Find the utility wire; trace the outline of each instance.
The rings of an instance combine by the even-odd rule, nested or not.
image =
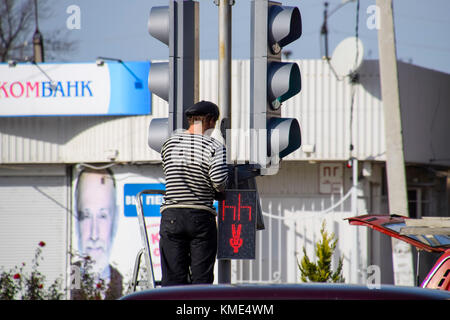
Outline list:
[[[356,9],[356,19],[355,34],[355,38],[356,52],[354,66],[354,70],[356,69],[359,57],[359,48],[358,44],[359,40],[359,14],[360,4],[360,0],[357,0]]]
[[[360,54],[359,49],[359,22],[360,0],[356,0],[356,15],[355,32],[354,30],[355,38],[356,52],[353,71],[349,76],[350,77],[351,91],[350,113],[349,130],[349,135],[350,141],[349,148],[350,158],[354,157],[353,156],[353,151],[354,147],[353,142],[353,126],[354,104],[356,90],[355,85],[358,80],[358,76],[355,70],[357,66]],[[320,41],[321,46],[320,47],[322,56],[323,50],[325,48],[325,53],[324,58],[335,77],[337,81],[341,81],[347,76],[339,77],[332,64],[328,55],[328,28],[327,21],[330,16],[342,7],[348,2],[342,4],[338,6],[334,9],[328,13],[328,2],[324,2],[325,7],[323,17],[324,17],[324,21],[321,27],[320,37],[324,36],[324,42]]]
[[[353,141],[353,124],[354,108],[355,92],[356,90],[355,85],[357,81],[356,69],[359,58],[359,44],[358,46],[359,40],[359,18],[360,0],[357,0],[356,9],[356,18],[355,35],[355,39],[356,52],[354,65],[353,72],[350,76],[351,80],[351,94],[350,117],[350,146],[349,144],[350,157],[353,157],[353,152],[354,148]]]

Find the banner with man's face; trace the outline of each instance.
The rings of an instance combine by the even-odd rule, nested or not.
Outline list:
[[[78,166],[74,169],[73,194],[72,253],[76,253],[83,257],[89,256],[92,261],[92,273],[97,277],[105,281],[106,286],[110,288],[108,298],[117,298],[127,293],[131,283],[136,257],[139,251],[143,246],[137,216],[136,196],[140,191],[150,189],[165,189],[163,172],[159,166],[116,166],[105,169],[97,169],[91,166],[87,167]],[[162,201],[162,195],[145,195],[142,200],[143,208],[152,256],[155,277],[158,281],[161,277],[159,250],[159,231],[160,217],[159,208]]]

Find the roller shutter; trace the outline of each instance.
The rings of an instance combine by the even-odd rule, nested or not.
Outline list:
[[[46,244],[42,252],[43,259],[38,270],[45,275],[48,282],[52,282],[59,276],[65,284],[66,278],[68,238],[68,224],[69,208],[67,180],[65,175],[34,176],[30,175],[12,176],[0,176],[0,266],[7,270],[16,266],[21,266],[23,262],[27,265],[25,270],[30,270],[38,243],[43,240]]]

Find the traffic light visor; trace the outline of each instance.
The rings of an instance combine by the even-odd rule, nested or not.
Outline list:
[[[151,9],[148,21],[148,31],[150,35],[164,43],[164,44],[169,45],[169,28],[170,24],[169,13],[169,6],[158,6]]]
[[[302,32],[302,24],[300,10],[296,7],[292,7],[276,5],[272,5],[269,10],[269,29],[268,38],[269,42],[272,46],[276,43],[281,48],[296,40],[301,36]]]
[[[157,63],[151,63],[150,66],[148,78],[148,86],[150,91],[166,101],[168,101],[169,89],[170,83],[169,66],[169,62],[161,62]]]
[[[148,144],[150,148],[160,153],[164,142],[168,139],[170,135],[169,130],[168,118],[155,118],[151,120],[148,131]]]
[[[273,109],[278,109],[282,103],[300,92],[301,88],[301,77],[299,68],[296,63],[272,62],[268,66],[268,99],[270,104]]]
[[[268,122],[268,132],[269,136],[268,143],[268,151],[272,156],[278,154],[279,158],[283,158],[298,149],[301,145],[301,133],[299,124],[296,118],[271,118]]]

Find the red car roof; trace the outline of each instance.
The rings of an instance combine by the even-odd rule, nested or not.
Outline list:
[[[353,225],[361,225],[366,226],[395,238],[402,240],[418,248],[431,252],[444,252],[450,248],[450,237],[445,235],[429,235],[425,234],[421,235],[406,235],[400,234],[401,228],[406,226],[405,220],[412,218],[396,215],[363,215],[349,218],[345,218]]]

